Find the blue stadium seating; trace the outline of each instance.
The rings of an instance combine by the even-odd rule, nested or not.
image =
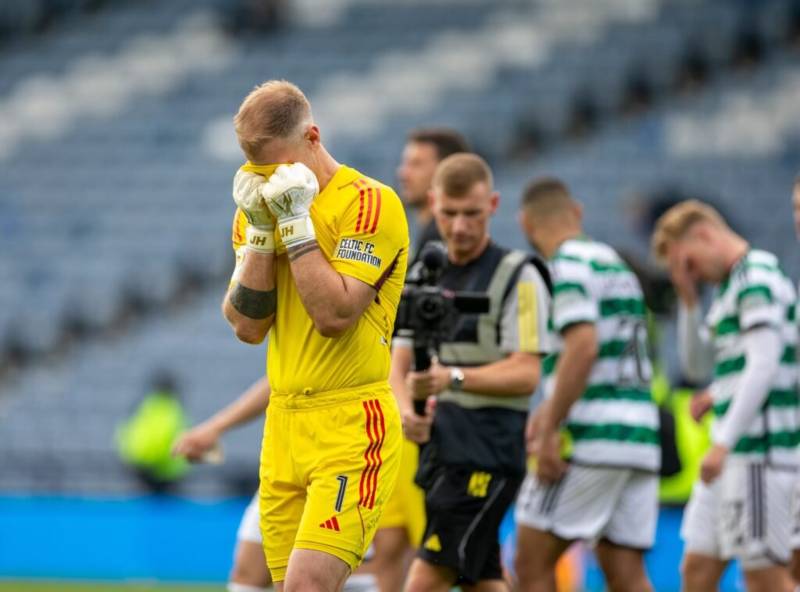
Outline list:
[[[342,20],[317,29],[301,25],[269,35],[230,38],[237,55],[232,67],[190,75],[169,93],[137,97],[113,118],[82,116],[65,134],[51,141],[30,139],[21,142],[0,170],[0,335],[18,338],[41,358],[0,384],[0,490],[131,491],[137,485],[117,462],[113,446],[114,427],[141,394],[153,369],[173,368],[193,419],[203,419],[257,378],[263,366],[264,349],[238,344],[219,315],[219,304],[232,258],[228,243],[232,163],[217,159],[202,148],[207,124],[234,111],[245,92],[261,79],[286,77],[300,84],[313,99],[332,73],[362,74],[388,54],[415,52],[446,30],[466,35],[490,25],[498,12],[509,10],[535,20],[540,3],[498,2],[385,3],[356,0]],[[513,215],[521,188],[533,176],[552,173],[565,178],[585,204],[590,233],[642,254],[647,247],[629,226],[623,198],[674,183],[722,205],[753,243],[781,254],[793,274],[800,272],[788,212],[788,197],[798,153],[797,130],[786,130],[781,150],[773,154],[740,158],[711,153],[682,157],[670,148],[667,128],[675,116],[712,116],[742,89],[767,97],[794,67],[787,50],[776,50],[751,74],[732,73],[725,65],[743,23],[752,23],[771,47],[777,45],[791,2],[661,1],[656,18],[640,23],[612,22],[587,41],[556,40],[544,63],[531,67],[499,65],[486,88],[445,92],[435,106],[421,113],[391,115],[369,138],[333,138],[337,158],[390,182],[407,130],[420,123],[450,124],[462,130],[492,160],[503,202],[493,229],[517,247],[522,245]],[[140,34],[169,34],[193,8],[215,9],[224,2],[128,3],[78,20],[39,38],[21,40],[0,57],[0,105],[32,72],[64,77],[77,59],[88,54],[116,55]],[[645,116],[624,120],[613,116],[584,144],[559,141],[577,93],[593,97],[602,113],[613,114],[621,101],[624,82],[633,70],[645,71],[663,102]],[[45,354],[57,346],[62,325],[73,314],[104,328],[121,313],[124,295],[133,288],[162,305],[162,312],[53,356]],[[686,98],[669,95],[681,56],[692,45],[701,47],[717,76],[704,92]],[[507,158],[521,122],[530,118],[552,139],[552,149],[541,158],[514,161]],[[252,426],[227,440],[230,473],[254,471],[259,445],[258,426]],[[165,306],[180,287],[179,271],[188,267],[218,280],[179,307]],[[185,484],[193,492],[222,492],[219,473],[200,468]]]

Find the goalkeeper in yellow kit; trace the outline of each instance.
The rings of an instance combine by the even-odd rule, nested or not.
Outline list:
[[[336,162],[324,148],[307,99],[297,87],[285,81],[269,81],[249,93],[234,120],[238,140],[249,162],[236,173],[233,194],[238,207],[233,231],[238,261],[222,310],[239,339],[258,344],[269,334],[268,373],[272,392],[262,445],[260,500],[261,526],[268,564],[279,591],[337,591],[360,562],[375,532],[383,505],[392,492],[399,468],[402,433],[395,400],[388,384],[391,337],[407,264],[408,232],[403,207],[393,189]]]

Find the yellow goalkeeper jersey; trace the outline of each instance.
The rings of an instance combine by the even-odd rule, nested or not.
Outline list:
[[[388,380],[390,361],[390,341],[406,272],[409,241],[407,221],[401,201],[391,188],[363,175],[353,168],[342,166],[313,202],[310,212],[321,251],[337,272],[353,277],[374,287],[377,291],[376,297],[358,321],[340,337],[327,338],[318,333],[300,298],[292,276],[286,251],[275,229],[277,308],[275,322],[269,334],[267,368],[272,390],[275,394],[321,392],[355,387]],[[234,218],[232,238],[237,255],[245,243],[246,217],[238,209]]]

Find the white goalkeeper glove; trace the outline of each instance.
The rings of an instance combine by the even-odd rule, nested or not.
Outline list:
[[[262,187],[266,182],[263,176],[245,171],[240,168],[234,176],[233,187],[233,198],[235,203],[243,212],[249,223],[246,233],[247,248],[254,251],[264,253],[271,253],[275,251],[274,233],[275,225],[275,219],[260,193]]]
[[[300,162],[289,165],[281,165],[261,188],[261,194],[270,210],[275,216],[280,233],[281,239],[287,250],[316,240],[313,224],[309,214],[311,205],[319,190],[318,182],[313,172]]]

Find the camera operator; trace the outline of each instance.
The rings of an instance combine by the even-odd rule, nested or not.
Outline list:
[[[449,590],[453,584],[480,591],[506,590],[499,559],[498,527],[508,507],[512,503],[525,472],[524,432],[530,397],[540,378],[540,356],[546,348],[547,311],[549,296],[544,279],[529,255],[500,247],[490,240],[489,222],[498,207],[499,195],[493,190],[491,170],[482,158],[472,154],[456,154],[444,159],[435,172],[431,194],[433,213],[447,252],[436,283],[451,300],[463,291],[484,293],[488,298],[488,314],[461,314],[452,318],[452,328],[428,370],[412,371],[420,328],[411,336],[400,330],[394,343],[390,381],[398,398],[407,437],[423,444],[417,481],[425,489],[427,522],[423,543],[409,573],[406,592]],[[414,412],[414,401],[423,401],[436,395],[435,413],[430,403],[422,417]],[[423,254],[418,267],[431,259]]]

